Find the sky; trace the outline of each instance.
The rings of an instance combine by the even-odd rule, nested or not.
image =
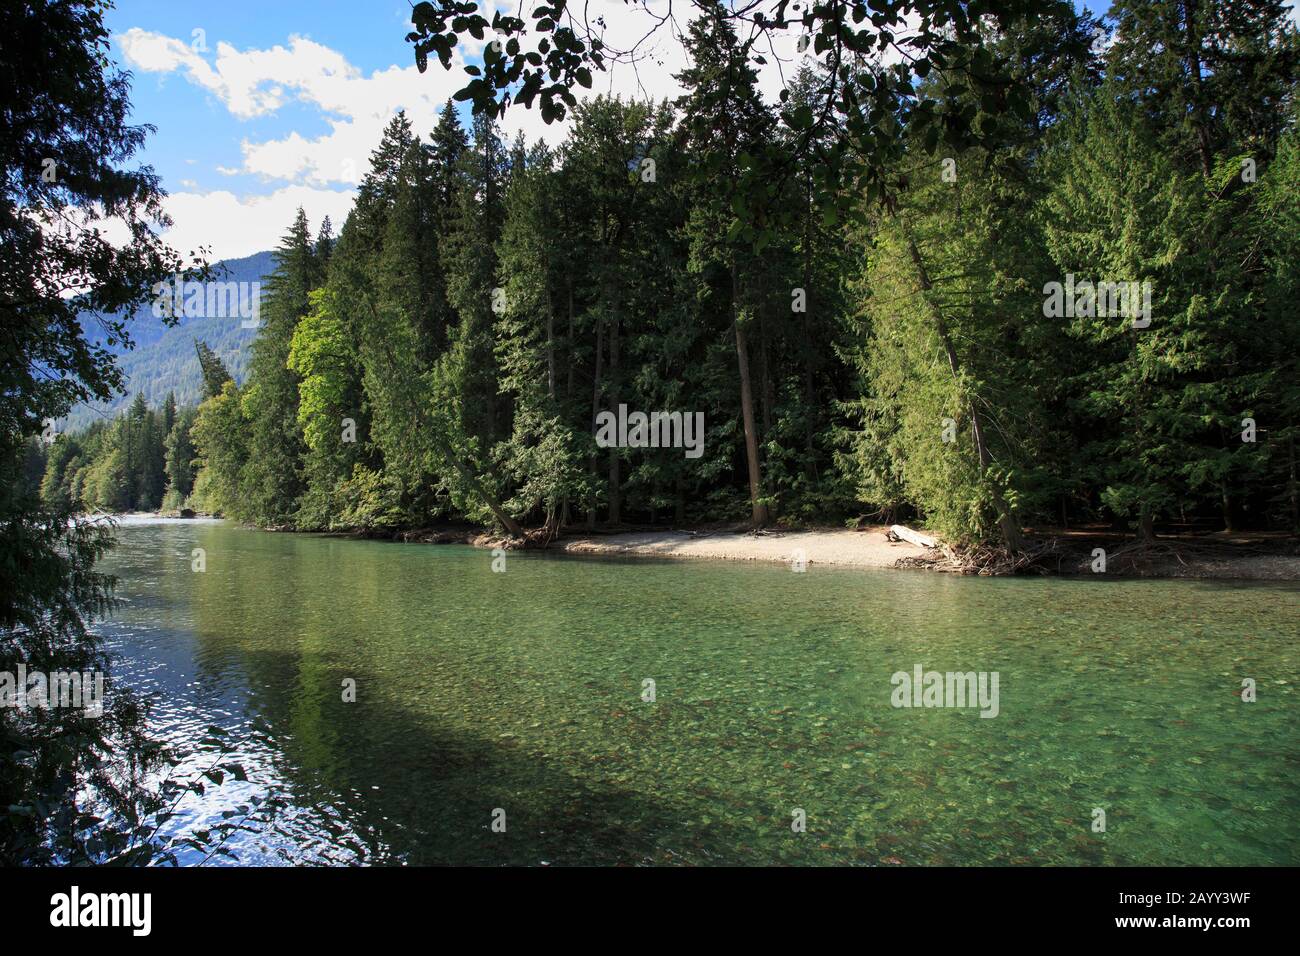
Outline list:
[[[459,66],[479,61],[483,43],[463,34],[450,72],[432,58],[426,74],[415,70],[411,45],[405,42],[411,5],[404,0],[224,0],[218,3],[183,0],[120,0],[106,18],[112,39],[111,57],[132,75],[133,122],[156,127],[138,158],[156,169],[168,194],[165,206],[174,223],[163,238],[183,254],[204,247],[211,261],[248,255],[275,247],[301,205],[315,229],[327,214],[338,232],[385,124],[403,108],[421,134],[432,129],[438,111],[466,79]],[[635,70],[625,66],[595,77],[592,91],[575,91],[579,96],[674,97],[680,90],[672,76],[686,66],[681,45],[666,27],[641,48],[644,55]],[[645,16],[619,0],[589,0],[589,17],[604,16],[609,46],[625,46],[645,31]],[[512,106],[500,124],[507,140],[521,130],[530,142],[542,137],[553,143],[564,137],[564,124],[543,125],[537,111]],[[783,80],[774,59],[759,77],[765,95],[774,99]],[[787,77],[797,56],[790,36],[787,48],[778,48]],[[497,4],[514,14],[518,6],[498,0],[483,0],[487,19]],[[1079,6],[1097,13],[1106,3],[1086,0]],[[653,8],[663,8],[667,0],[650,0]]]

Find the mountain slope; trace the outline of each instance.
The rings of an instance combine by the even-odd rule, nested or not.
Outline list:
[[[150,304],[135,312],[128,326],[134,347],[127,351],[118,346],[110,347],[126,376],[126,392],[108,405],[78,405],[60,425],[60,430],[77,431],[100,417],[113,417],[128,406],[137,393],[143,393],[149,407],[161,407],[169,391],[174,392],[178,406],[198,404],[202,391],[202,379],[194,343],[196,339],[206,343],[218,354],[238,383],[244,382],[249,356],[249,347],[257,330],[243,327],[239,316],[221,317],[181,318],[175,327],[167,327],[161,319],[154,316]],[[261,282],[265,294],[265,278],[275,269],[272,252],[263,252],[247,257],[222,261],[213,265],[213,280],[224,282]],[[93,315],[82,321],[87,337],[102,345],[99,327]]]

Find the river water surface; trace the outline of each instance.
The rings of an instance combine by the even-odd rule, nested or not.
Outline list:
[[[488,550],[265,533],[218,522],[127,522],[105,567],[118,575],[122,607],[102,626],[119,661],[116,678],[155,697],[154,731],[188,753],[191,772],[211,763],[204,727],[229,729],[249,776],[185,799],[171,832],[209,825],[254,794],[278,791],[289,803],[272,824],[232,839],[233,863],[458,864],[1070,864],[1243,865],[1300,863],[1300,743],[1296,715],[1300,660],[1300,589],[1294,584],[1078,579],[974,579],[922,572],[843,570],[724,563],[588,560],[511,553],[497,574]],[[891,706],[891,674],[925,670],[998,672],[998,716],[982,719],[977,708],[904,709]],[[1240,699],[1246,677],[1258,687],[1254,704]],[[191,570],[196,548],[203,548],[206,571]],[[356,682],[356,702],[343,700],[348,680]],[[807,832],[791,829],[801,810]]]

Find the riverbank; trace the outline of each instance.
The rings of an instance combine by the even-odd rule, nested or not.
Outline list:
[[[1032,536],[1029,547],[1042,550],[1033,568],[1039,572],[1065,574],[1106,574],[1128,577],[1277,580],[1300,580],[1300,559],[1296,539],[1275,535],[1216,535],[1160,537],[1154,544],[1142,548],[1125,535],[1078,532],[1058,532]],[[860,530],[828,529],[762,533],[663,531],[575,537],[551,545],[572,554],[698,558],[794,564],[800,558],[810,566],[819,564],[871,568],[915,567],[949,571],[948,556],[943,549],[929,549],[904,541],[891,540],[886,526],[870,526]],[[1104,572],[1093,570],[1098,561],[1095,548],[1107,552]]]
[[[569,529],[544,547],[551,552],[590,557],[644,557],[689,560],[725,560],[809,567],[820,565],[857,568],[959,571],[946,547],[928,548],[894,538],[885,525],[844,528],[772,529],[756,534],[737,524],[690,529],[632,530],[598,534]],[[1117,577],[1300,581],[1300,539],[1275,532],[1160,535],[1153,544],[1140,545],[1124,533],[1069,529],[1042,529],[1029,532],[1027,545],[1037,555],[1024,571],[1061,575],[1102,573]],[[460,543],[486,548],[515,546],[495,531],[458,524],[382,535],[335,532],[343,537],[390,537],[400,541],[437,544]],[[111,516],[118,521],[213,521],[216,516],[138,513]],[[1098,549],[1105,552],[1105,571],[1098,571]]]
[[[928,549],[902,541],[888,541],[883,525],[862,530],[826,529],[791,531],[768,531],[758,535],[750,533],[697,531],[645,531],[561,539],[551,546],[570,554],[635,556],[765,562],[810,566],[819,564],[874,568],[894,568],[901,559],[924,557]]]

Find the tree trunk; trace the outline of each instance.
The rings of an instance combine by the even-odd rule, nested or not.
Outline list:
[[[1289,475],[1288,484],[1288,493],[1293,533],[1300,533],[1300,484],[1297,480],[1297,465],[1294,438],[1289,436],[1288,441]]]
[[[566,370],[565,396],[567,409],[572,401],[574,389],[574,318],[572,284],[571,278],[566,284],[567,292]],[[568,526],[571,520],[570,503],[568,494],[562,499],[560,523],[561,528]]]
[[[767,328],[761,308],[758,313],[759,327],[759,361],[762,390],[762,403],[763,433],[764,437],[770,436],[772,429],[772,418],[775,399],[769,365],[769,345]]]
[[[596,322],[597,335],[596,340],[591,421],[591,429],[595,432],[597,416],[600,410],[600,401],[602,392],[603,333],[604,322],[598,318]],[[589,495],[586,519],[587,531],[594,531],[596,519],[596,497],[594,491]],[[590,472],[594,479],[597,473],[597,464],[594,452],[588,463]]]
[[[813,305],[811,288],[813,189],[811,177],[806,177],[805,213],[803,243],[803,267],[802,271],[804,298],[803,378],[805,431],[805,473],[811,482],[817,480],[817,471],[814,440],[814,411],[813,343],[815,339],[812,326]]]
[[[1155,540],[1154,523],[1153,516],[1148,507],[1144,504],[1141,509],[1139,517],[1138,528],[1138,532],[1140,540],[1145,543],[1153,543]]]
[[[570,282],[567,291],[567,366],[566,399],[572,400],[574,386],[574,349],[575,343],[573,298],[572,283]]]
[[[732,310],[740,379],[741,401],[752,512],[752,525],[757,529],[767,524],[769,519],[766,505],[762,501],[761,475],[746,337],[739,319],[739,305],[737,299],[737,284],[736,269],[734,263],[731,268],[732,282]]]
[[[1193,88],[1191,118],[1196,134],[1198,155],[1203,175],[1206,179],[1210,178],[1212,170],[1212,159],[1210,139],[1204,111],[1202,72],[1200,54],[1200,36],[1194,18],[1194,3],[1183,2],[1186,33],[1185,61]]]
[[[890,531],[895,537],[923,548],[938,548],[938,541],[934,537],[917,532],[903,525],[895,524],[890,527]]]
[[[554,403],[556,396],[556,367],[554,349],[554,315],[551,292],[548,286],[546,295],[547,301],[546,334],[546,349],[548,396]]]
[[[608,520],[611,525],[616,525],[621,522],[620,477],[621,449],[613,445],[609,450],[608,477]],[[610,368],[609,372],[610,386],[609,404],[612,411],[617,415],[618,395],[617,381],[620,357],[619,352],[619,316],[615,314],[611,322],[610,343]]]

